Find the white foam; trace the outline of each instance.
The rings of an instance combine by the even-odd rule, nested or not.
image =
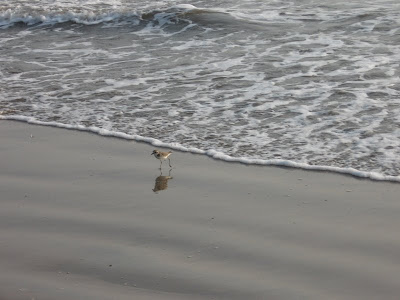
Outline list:
[[[69,11],[60,10],[54,12],[50,10],[26,12],[20,12],[9,9],[2,12],[0,10],[0,27],[6,28],[12,26],[17,23],[23,23],[29,26],[39,24],[46,25],[50,25],[69,22],[73,22],[78,24],[91,25],[114,22],[122,22],[128,19],[135,24],[139,24],[141,16],[141,13],[137,10],[130,12],[125,9],[117,9],[114,11],[103,12],[90,9],[85,10],[74,7],[71,7]],[[171,18],[175,17],[178,13],[187,12],[200,9],[190,4],[180,4],[159,11],[155,8],[154,20],[158,22],[158,28],[170,22]]]
[[[9,11],[0,15],[0,27],[6,27],[11,26],[17,23],[24,23],[28,25],[34,25],[39,23],[45,25],[55,24],[57,23],[74,22],[80,24],[88,25],[92,25],[109,22],[123,18],[133,17],[137,17],[137,14],[123,14],[116,12],[97,14],[90,11],[85,11],[78,13],[74,12],[70,12],[59,14],[39,15],[15,14]]]
[[[41,7],[28,10],[32,14],[16,13],[10,18],[44,16],[39,22],[57,22],[77,18],[77,22],[101,22],[99,26],[88,27],[66,24],[48,29],[38,25],[33,28],[18,27],[0,31],[0,75],[0,105],[5,115],[14,114],[34,117],[38,120],[98,127],[135,136],[152,136],[157,144],[164,142],[171,147],[185,146],[193,152],[211,149],[226,155],[223,159],[256,164],[284,164],[294,161],[302,166],[327,165],[396,177],[400,169],[400,133],[397,129],[400,122],[399,77],[400,46],[396,43],[394,28],[398,22],[397,14],[377,3],[378,12],[390,21],[384,22],[366,7],[351,12],[342,8],[308,7],[305,3],[297,5],[275,1],[256,2],[248,1],[238,2],[228,9],[214,8],[202,9],[185,5],[170,6],[171,1],[130,1],[124,8],[115,1],[112,8],[102,2],[81,0],[82,8],[70,1],[63,1],[65,7],[41,5],[47,1],[31,0]],[[358,23],[365,15],[377,25],[365,34],[357,34],[358,27],[348,25]],[[195,2],[200,6],[208,7],[217,3]],[[267,26],[249,26],[255,20]],[[306,25],[310,21],[316,22],[311,26]],[[134,19],[141,22],[137,27]]]
[[[250,165],[277,166],[296,168],[315,171],[324,171],[345,174],[355,176],[355,177],[366,178],[379,181],[387,181],[400,182],[400,176],[391,176],[385,175],[375,172],[368,172],[357,170],[353,168],[343,168],[320,165],[311,165],[288,160],[274,159],[265,160],[261,159],[250,159],[242,157],[233,157],[212,149],[208,150],[204,150],[192,147],[188,148],[177,143],[166,143],[154,138],[139,136],[141,135],[132,135],[121,132],[117,132],[95,127],[87,127],[80,125],[72,125],[55,122],[46,122],[40,121],[32,117],[18,116],[4,116],[0,114],[0,120],[11,120],[24,122],[37,125],[48,126],[94,133],[107,137],[113,137],[147,143],[159,147],[167,148],[180,151],[206,155],[214,159],[230,162],[239,163]]]
[[[188,11],[195,10],[199,9],[195,6],[190,4],[178,4],[171,7],[173,9],[185,10]]]

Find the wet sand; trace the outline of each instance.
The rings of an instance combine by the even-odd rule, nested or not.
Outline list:
[[[88,133],[0,120],[0,299],[270,299],[364,299],[400,299],[400,184],[357,179],[351,176],[286,168],[249,166],[218,161],[204,156],[175,152],[171,155],[172,171],[165,162],[160,175],[159,162],[150,154],[154,146],[113,138],[107,138]]]

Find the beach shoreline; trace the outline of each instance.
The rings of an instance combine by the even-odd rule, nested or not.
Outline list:
[[[0,120],[1,231],[0,236],[0,299],[283,299],[397,299],[400,292],[399,283],[400,243],[398,235],[400,205],[398,201],[400,187],[398,183],[356,178],[349,175],[282,167],[248,165],[212,159],[206,156],[176,151],[171,155],[172,170],[165,163],[160,173],[159,162],[150,155],[155,147],[147,144],[72,130],[28,124],[16,121]]]
[[[393,176],[381,174],[373,171],[363,171],[347,167],[341,167],[326,165],[314,165],[290,160],[274,159],[253,159],[242,157],[233,157],[223,153],[213,150],[203,150],[192,147],[188,148],[178,144],[172,143],[166,143],[154,138],[146,137],[107,130],[96,127],[85,127],[81,125],[71,125],[55,122],[46,122],[40,121],[32,117],[18,116],[2,116],[0,113],[0,120],[19,122],[35,125],[52,127],[89,133],[109,138],[115,138],[154,146],[181,152],[186,152],[197,155],[204,155],[212,159],[218,160],[231,163],[236,163],[253,166],[267,166],[287,168],[294,168],[307,171],[324,172],[347,175],[357,178],[364,179],[369,179],[375,181],[382,181],[400,183],[400,176]]]

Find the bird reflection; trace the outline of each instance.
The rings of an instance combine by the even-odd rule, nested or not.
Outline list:
[[[170,169],[168,175],[169,176],[163,176],[162,171],[160,171],[160,176],[158,176],[155,180],[155,185],[153,189],[152,188],[153,192],[157,193],[162,190],[166,190],[168,187],[168,180],[172,179],[174,177],[171,177],[171,170],[173,169]]]

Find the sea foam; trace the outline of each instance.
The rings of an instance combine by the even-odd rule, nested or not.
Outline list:
[[[382,180],[394,180],[400,172],[400,108],[399,45],[396,41],[399,25],[395,8],[375,2],[353,10],[331,3],[326,7],[316,7],[303,4],[289,5],[272,1],[258,2],[244,1],[228,8],[216,3],[196,2],[197,7],[186,5],[171,6],[171,2],[161,1],[126,2],[114,1],[103,3],[94,0],[59,2],[51,6],[37,0],[20,7],[8,3],[18,3],[10,0],[0,8],[5,19],[0,31],[0,109],[7,115],[32,117],[39,121],[83,125],[82,129],[105,134],[107,129],[113,134],[124,133],[127,138],[197,153],[224,160],[248,164],[277,165],[319,170],[327,170]]]
[[[118,22],[130,19],[137,22],[144,17],[147,18],[151,16],[162,26],[171,17],[173,17],[179,14],[197,10],[202,10],[193,5],[187,4],[181,4],[159,9],[153,9],[149,11],[128,11],[121,9],[113,11],[101,12],[94,12],[90,10],[74,9],[61,12],[45,11],[20,12],[9,9],[2,12],[0,10],[0,28],[6,28],[14,25],[20,23],[30,26],[39,24],[44,25],[52,25],[61,23],[72,22],[79,24],[90,25],[95,25],[103,23]]]
[[[248,165],[275,166],[287,167],[315,171],[322,171],[338,173],[350,175],[357,177],[380,181],[385,181],[400,182],[400,176],[391,176],[373,172],[368,172],[357,170],[353,168],[344,168],[320,165],[311,165],[288,160],[274,159],[265,160],[261,159],[251,159],[243,157],[233,157],[218,151],[212,149],[206,150],[190,147],[186,147],[176,143],[166,143],[154,138],[137,135],[132,135],[121,132],[112,131],[91,126],[92,127],[87,127],[80,125],[73,125],[54,122],[46,122],[40,121],[32,117],[18,116],[6,116],[0,115],[0,120],[10,120],[23,122],[36,125],[47,126],[87,132],[96,134],[107,137],[111,137],[142,142],[158,147],[168,148],[174,150],[196,154],[200,154],[205,155],[211,158],[227,162],[240,163]]]
[[[128,18],[134,18],[138,19],[139,17],[136,13],[126,14],[115,12],[99,14],[95,14],[89,11],[84,11],[79,13],[73,12],[69,12],[61,14],[35,15],[31,15],[23,14],[21,15],[10,12],[7,12],[0,15],[0,27],[7,27],[12,26],[18,23],[22,23],[30,26],[38,24],[47,25],[51,25],[60,23],[73,22],[78,24],[91,25],[110,22]]]

